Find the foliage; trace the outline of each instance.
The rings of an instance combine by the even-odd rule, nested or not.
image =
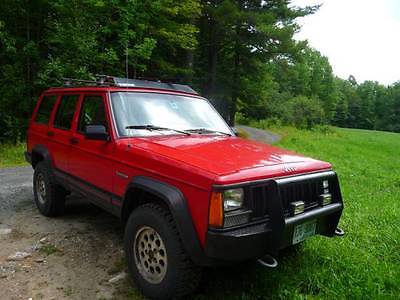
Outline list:
[[[196,0],[173,1],[169,0],[141,1],[103,0],[73,0],[69,1],[57,0],[5,0],[0,2],[0,141],[5,140],[16,143],[24,138],[28,122],[37,98],[41,91],[51,86],[61,85],[63,76],[85,79],[93,78],[95,74],[107,74],[133,77],[178,78],[192,72],[182,60],[187,51],[193,51],[197,45],[196,35],[199,29],[192,22],[200,15],[200,3]]]
[[[298,96],[288,101],[288,105],[286,109],[287,114],[285,115],[285,119],[286,123],[291,124],[299,128],[312,128],[314,125],[323,123],[324,117],[324,111],[318,100],[312,98],[308,98],[304,96]]]
[[[329,60],[316,50],[309,47],[306,41],[296,42],[292,37],[299,29],[298,18],[317,12],[319,6],[303,7],[293,6],[290,0],[251,1],[237,0],[143,0],[70,0],[2,0],[0,4],[0,142],[18,143],[24,139],[27,124],[39,94],[48,87],[61,85],[63,77],[89,79],[98,74],[161,79],[189,83],[211,100],[229,123],[233,124],[237,114],[240,122],[268,119],[271,124],[284,123],[308,128],[316,123],[326,123],[339,126],[394,131],[400,132],[400,82],[387,87],[374,82],[358,83],[354,77],[344,80],[334,77]]]
[[[15,145],[13,144],[1,144],[0,142],[0,168],[5,167],[10,167],[14,166],[25,165],[26,164],[24,156],[25,146],[24,144],[20,143]]]

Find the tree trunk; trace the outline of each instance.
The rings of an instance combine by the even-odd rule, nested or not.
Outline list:
[[[28,89],[27,94],[27,96],[29,100],[29,113],[32,113],[33,109],[33,100],[31,90],[32,86],[31,81],[31,59],[30,57],[31,53],[28,53],[27,57],[26,66],[26,77]],[[26,43],[27,45],[30,41],[31,37],[31,29],[30,22],[31,24],[30,15],[30,10],[29,3],[27,3],[26,27]]]
[[[215,19],[211,18],[213,17],[209,15],[206,21],[206,25],[208,30],[208,46],[207,50],[208,60],[208,68],[205,92],[206,97],[210,98],[215,100],[216,94],[217,69],[218,63],[218,36],[217,29],[218,25]],[[215,5],[215,1],[211,1],[211,6]]]
[[[194,49],[190,50],[187,50],[186,55],[186,65],[187,71],[185,77],[185,79],[186,83],[191,84],[193,79],[194,69],[193,71],[194,59]],[[190,24],[194,26],[196,26],[196,20],[195,18],[191,18],[190,20]]]
[[[240,25],[238,22],[236,25],[236,35],[234,51],[234,64],[232,84],[232,90],[231,101],[229,111],[229,118],[228,122],[230,126],[234,126],[235,124],[235,116],[237,109],[237,102],[240,83],[240,76],[239,72],[240,72],[239,68],[240,66]]]

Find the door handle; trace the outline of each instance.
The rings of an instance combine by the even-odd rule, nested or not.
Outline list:
[[[77,145],[79,143],[79,139],[73,137],[69,139],[70,143],[74,145]]]
[[[48,131],[47,134],[49,137],[53,137],[54,136],[54,132],[52,131]]]

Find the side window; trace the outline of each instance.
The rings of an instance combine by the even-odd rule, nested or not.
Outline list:
[[[66,95],[61,98],[61,100],[56,115],[53,126],[58,128],[63,129],[69,130],[71,128],[73,117],[78,99],[80,97],[77,95]]]
[[[36,115],[35,119],[35,123],[44,124],[48,124],[51,114],[52,110],[57,98],[57,96],[46,96],[44,97],[43,97]]]
[[[85,96],[83,101],[82,108],[80,113],[78,129],[79,132],[84,132],[86,125],[103,125],[107,128],[107,124],[104,104],[102,96]]]

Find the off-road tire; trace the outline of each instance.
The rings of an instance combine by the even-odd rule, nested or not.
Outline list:
[[[33,182],[34,200],[37,207],[42,214],[48,217],[54,217],[62,215],[64,213],[65,203],[65,199],[67,192],[63,187],[55,183],[50,168],[46,162],[39,162],[36,166],[34,171]],[[39,179],[43,183],[45,190],[45,195],[42,195],[39,191],[38,183]]]
[[[171,299],[180,298],[188,295],[196,289],[200,281],[202,269],[194,264],[187,255],[183,247],[174,219],[167,208],[157,204],[152,203],[148,203],[140,206],[132,212],[126,225],[124,241],[128,267],[130,273],[135,284],[144,295],[152,299]],[[153,228],[161,238],[166,250],[167,256],[167,270],[161,282],[157,283],[151,283],[142,276],[135,261],[135,238],[140,231],[149,227]]]

